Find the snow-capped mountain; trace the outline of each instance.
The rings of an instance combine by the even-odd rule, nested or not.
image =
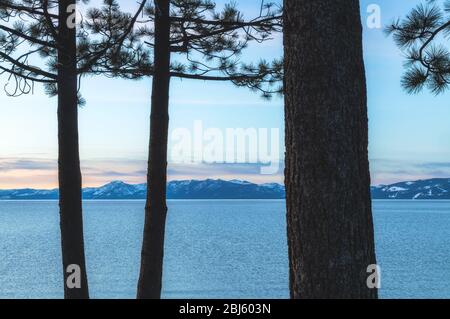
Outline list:
[[[59,193],[58,189],[48,190],[22,189],[18,189],[16,190],[0,190],[0,200],[49,200],[58,199]]]
[[[203,181],[192,180],[188,181],[172,182],[168,183],[167,192],[168,198],[173,199],[257,199],[281,199],[285,197],[284,187],[280,185],[278,188],[264,184],[260,185],[252,183],[246,181],[236,180],[229,181],[208,179]]]
[[[180,181],[172,181],[167,184],[167,197],[170,199],[281,199],[285,197],[284,186],[277,184],[266,184],[260,185],[252,183],[246,181],[236,180],[229,181],[208,179],[203,181],[192,180]],[[121,181],[115,181],[100,187],[83,188],[83,199],[146,199],[146,184],[128,184]],[[0,200],[29,200],[58,199],[59,193],[57,189],[51,190],[44,190],[22,189],[20,190],[0,190]]]
[[[240,180],[233,180],[229,181],[208,179],[202,181],[196,180],[174,181],[169,182],[167,186],[167,195],[168,199],[281,199],[285,198],[285,190],[284,186],[276,183],[258,184]],[[450,178],[445,179],[434,179],[404,182],[388,185],[383,185],[371,187],[372,199],[413,199],[417,200],[432,199],[450,199]],[[83,189],[83,199],[146,199],[146,184],[128,184],[121,181],[114,181],[103,186]],[[0,190],[0,200],[51,200],[58,199],[59,193],[57,189],[49,190],[20,189],[18,190]]]
[[[121,181],[114,181],[103,186],[95,188],[83,188],[83,198],[86,199],[146,199],[146,184],[128,184]]]
[[[436,200],[437,199],[450,199],[450,177],[445,179],[433,179],[414,181],[402,182],[389,185],[382,185],[371,188],[373,199],[413,199],[417,200],[430,199]]]

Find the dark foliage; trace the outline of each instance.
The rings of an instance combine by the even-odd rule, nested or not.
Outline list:
[[[282,32],[281,6],[261,0],[259,14],[251,19],[245,19],[243,13],[239,11],[235,3],[231,2],[218,9],[214,1],[208,0],[170,0],[170,37],[171,67],[170,77],[212,81],[229,81],[240,87],[247,87],[254,91],[258,91],[266,98],[282,93],[283,61],[279,59],[272,61],[262,60],[245,64],[242,58],[243,51],[248,48],[251,43],[261,43],[272,40],[274,35]],[[120,59],[109,59],[110,65],[103,65],[103,71],[112,75],[133,78],[153,75],[153,65],[152,60],[155,38],[154,26],[156,9],[152,1],[146,4],[143,18],[136,21],[137,28],[128,39],[129,44],[123,52],[126,58],[136,58],[126,63]],[[101,27],[102,23],[98,23],[97,27]],[[150,61],[144,61],[150,57]]]
[[[398,46],[405,54],[406,58],[405,65],[406,71],[402,81],[403,87],[410,93],[416,93],[425,88],[436,94],[442,93],[448,89],[450,84],[450,53],[448,47],[448,42],[450,34],[450,1],[429,0],[424,3],[419,5],[415,8],[403,19],[399,19],[386,28],[386,32],[393,36],[394,40]]]
[[[65,51],[58,35],[58,0],[2,0],[0,4],[0,74],[8,74],[8,81],[4,89],[9,96],[18,96],[32,92],[35,83],[43,83],[47,94],[51,96],[57,95],[57,75],[58,67],[57,58],[58,50]],[[77,71],[79,78],[88,74],[100,74],[105,73],[102,67],[113,61],[124,66],[134,67],[142,60],[148,61],[148,56],[138,57],[128,49],[132,44],[133,27],[137,18],[144,8],[146,1],[141,4],[137,12],[133,15],[122,12],[116,0],[104,0],[101,8],[92,8],[83,12],[77,11],[80,20],[77,29]],[[80,3],[88,4],[90,0],[76,0]],[[84,103],[80,97],[79,102]]]
[[[139,14],[144,9],[144,3],[134,16],[121,13],[116,1],[105,0],[101,9],[88,11],[87,20],[77,26],[76,9],[77,0],[23,0],[19,1],[3,0],[0,4],[0,75],[6,74],[9,78],[4,90],[12,97],[32,92],[35,82],[43,84],[49,96],[58,95],[58,178],[60,193],[59,199],[62,259],[64,278],[64,297],[70,299],[89,299],[89,293],[84,248],[81,189],[82,181],[79,156],[78,125],[78,105],[83,102],[78,93],[80,86],[79,81],[83,75],[101,73],[102,65],[117,55],[122,55],[124,63],[130,60],[125,53],[128,33],[132,33],[133,26]],[[80,282],[78,288],[68,286],[70,268],[73,264],[79,267]],[[107,22],[107,27],[102,26],[102,32],[94,32],[98,23],[96,19]]]

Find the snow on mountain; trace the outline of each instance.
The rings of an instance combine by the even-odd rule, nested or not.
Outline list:
[[[172,181],[167,184],[167,199],[285,199],[285,186],[275,183],[257,184],[240,180],[233,180],[229,181],[208,179],[209,180],[194,180]],[[381,185],[371,187],[372,199],[413,199],[417,200],[430,199],[450,199],[450,178],[446,179],[434,179],[396,183],[391,185]],[[99,187],[83,188],[83,198],[88,200],[103,199],[146,199],[147,184],[128,184],[121,181],[115,181]],[[58,199],[59,193],[57,189],[51,190],[17,189],[19,190],[0,190],[0,200],[51,200]]]
[[[390,185],[383,185],[371,188],[372,192],[372,199],[412,199],[416,200],[431,199],[436,200],[443,199],[450,200],[450,178],[432,179],[424,180],[403,182]]]
[[[16,189],[14,190],[0,190],[0,200],[6,200],[10,199],[17,200],[30,200],[45,199],[49,200],[58,199],[59,193],[57,189],[51,190],[45,190],[23,189]]]
[[[191,180],[169,182],[167,186],[167,197],[170,199],[280,199],[284,198],[284,186],[277,184],[273,184],[259,185],[244,181],[238,180],[229,181],[208,179],[203,181]],[[147,189],[146,184],[128,184],[121,181],[114,181],[100,187],[83,188],[83,198],[88,200],[103,199],[145,199]],[[58,190],[42,190],[25,189],[21,190],[0,190],[0,200],[53,199],[57,199],[59,194]]]
[[[141,185],[135,185],[127,184],[121,181],[115,181],[97,188],[87,188],[83,190],[83,199],[122,199],[129,198],[127,199],[140,198],[145,198],[146,188]]]
[[[250,182],[242,180],[241,180],[234,179],[229,181],[232,183],[243,185],[245,185],[252,184]]]

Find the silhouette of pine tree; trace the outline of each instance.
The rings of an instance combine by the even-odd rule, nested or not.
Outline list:
[[[450,34],[450,1],[429,0],[424,3],[417,6],[403,19],[399,19],[387,27],[386,31],[388,35],[392,35],[395,42],[400,49],[405,53],[406,57],[405,65],[406,71],[402,80],[402,86],[409,93],[417,93],[426,88],[436,95],[444,92],[449,88],[450,82],[450,53],[448,47],[448,37]]]
[[[137,298],[160,298],[163,263],[164,234],[167,210],[166,199],[167,167],[167,151],[169,116],[169,95],[170,79],[175,78],[209,81],[228,81],[239,87],[246,87],[261,94],[264,98],[269,98],[274,94],[281,94],[282,90],[280,83],[282,79],[283,63],[281,59],[269,62],[261,60],[257,63],[243,63],[239,57],[251,42],[262,43],[271,40],[271,35],[281,32],[282,26],[281,11],[279,6],[261,0],[259,15],[247,21],[234,3],[226,4],[222,10],[217,10],[214,1],[206,0],[156,0],[146,6],[144,18],[137,22],[138,27],[132,38],[133,45],[129,47],[132,56],[152,56],[154,60],[148,63],[136,62],[136,67],[125,66],[120,62],[110,61],[109,72],[132,78],[147,76],[153,76],[148,171],[148,188],[140,274]]]
[[[0,5],[0,74],[8,74],[8,85],[4,88],[9,96],[16,96],[32,93],[35,83],[43,84],[47,95],[58,97],[58,158],[60,219],[65,298],[78,299],[89,298],[84,249],[81,191],[81,178],[78,137],[78,105],[85,103],[78,93],[80,79],[84,74],[104,74],[103,66],[112,60],[119,61],[125,66],[132,61],[136,66],[136,56],[130,57],[127,50],[135,22],[145,5],[144,0],[135,16],[120,12],[116,1],[106,1],[101,8],[90,9],[87,19],[79,27],[75,26],[75,6],[79,0],[1,0]],[[80,287],[71,289],[67,284],[69,277],[68,266],[75,264],[80,268]],[[100,34],[99,20],[108,24],[103,26],[106,30]],[[85,4],[89,1],[83,0]]]

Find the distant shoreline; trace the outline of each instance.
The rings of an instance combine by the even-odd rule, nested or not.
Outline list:
[[[257,184],[242,180],[234,180],[209,179],[205,180],[194,180],[170,181],[167,185],[167,200],[284,200],[286,196],[285,187],[278,183],[271,183]],[[436,178],[436,179],[402,182],[390,185],[382,185],[369,187],[373,200],[450,200],[450,178]],[[99,187],[91,187],[83,188],[82,193],[83,200],[145,200],[147,195],[147,184],[128,184],[122,181],[114,181]],[[58,200],[59,194],[58,189],[49,190],[27,189],[14,189],[10,190],[0,190],[0,200]],[[327,193],[328,189],[315,189],[316,193]]]
[[[167,199],[168,202],[178,202],[189,201],[193,202],[218,201],[216,202],[223,201],[245,202],[254,201],[286,201],[286,199],[275,199],[261,198],[235,199],[231,198],[227,199],[208,198],[202,199],[187,199]],[[372,202],[450,202],[450,199],[372,199]],[[147,199],[83,199],[83,202],[145,202]],[[0,199],[0,203],[3,202],[58,202],[58,199]]]

